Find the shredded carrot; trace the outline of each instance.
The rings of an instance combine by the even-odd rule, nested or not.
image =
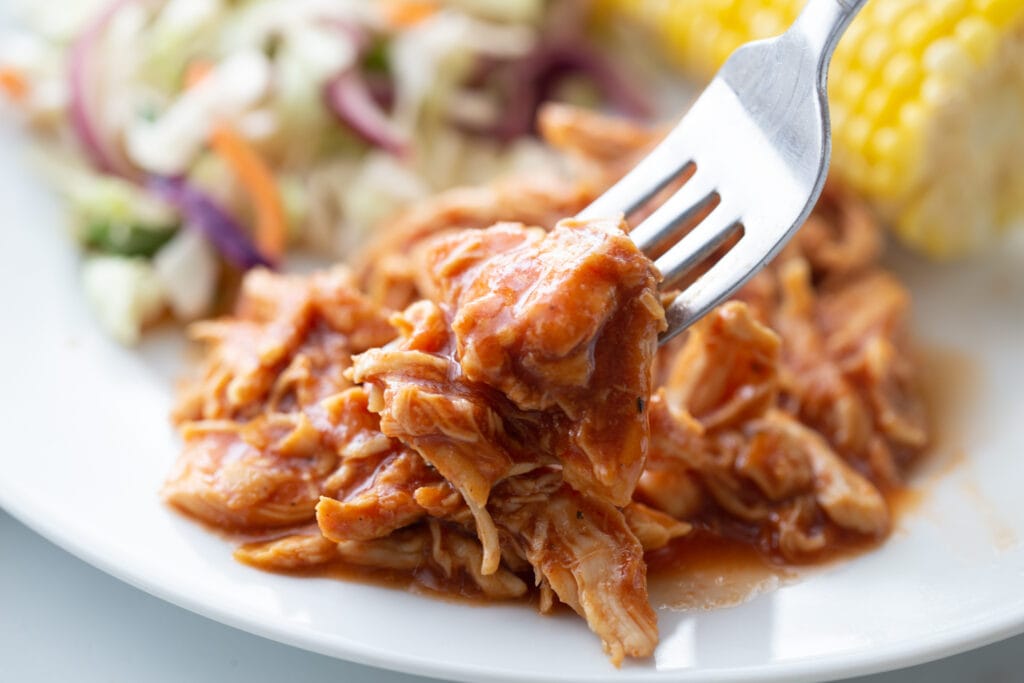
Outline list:
[[[382,4],[384,19],[388,26],[397,29],[405,28],[419,23],[436,13],[439,9],[439,4],[434,0],[390,0]]]
[[[284,253],[288,233],[284,205],[272,172],[258,152],[243,137],[226,125],[218,124],[213,127],[210,139],[210,145],[214,152],[224,159],[234,172],[248,195],[254,207],[256,215],[255,241],[261,253],[274,261]]]
[[[214,64],[208,60],[200,59],[196,59],[187,64],[184,75],[184,83],[186,88],[190,88],[196,85],[207,76],[212,71]]]
[[[256,149],[242,136],[226,124],[219,123],[212,126],[209,142],[210,148],[227,163],[238,179],[254,207],[256,216],[255,237],[257,247],[263,255],[272,260],[278,259],[284,252],[288,234],[286,217],[282,199],[272,171]],[[203,60],[195,60],[187,66],[184,78],[186,88],[192,88],[212,71],[213,63]]]
[[[0,90],[3,90],[10,99],[15,102],[22,101],[26,98],[29,92],[29,85],[27,80],[22,72],[14,67],[6,66],[0,66]]]

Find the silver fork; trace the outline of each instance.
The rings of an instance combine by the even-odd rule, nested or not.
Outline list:
[[[584,219],[632,213],[649,203],[659,192],[692,171],[692,176],[629,234],[639,248],[654,260],[664,276],[663,287],[671,287],[728,241],[739,239],[706,272],[679,293],[666,310],[668,328],[659,341],[670,340],[732,294],[778,252],[808,216],[822,190],[829,163],[831,144],[826,88],[828,67],[837,41],[866,0],[809,0],[794,24],[780,37],[745,44],[733,53],[677,126],[631,171],[578,215]],[[684,237],[679,235],[704,213],[708,213]]]

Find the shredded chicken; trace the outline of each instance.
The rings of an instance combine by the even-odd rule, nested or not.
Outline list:
[[[290,438],[274,422],[302,422],[300,417],[270,415],[244,424],[203,421],[186,424],[182,430],[184,448],[165,485],[164,494],[168,501],[195,516],[215,525],[235,529],[248,529],[289,526],[309,521],[325,480],[337,463],[336,453],[315,446],[306,455],[292,456],[279,446]]]
[[[545,109],[539,128],[569,158],[572,171],[452,191],[416,207],[392,225],[356,261],[354,276],[345,267],[303,277],[250,272],[234,316],[195,325],[192,333],[208,347],[201,376],[183,390],[175,415],[185,446],[164,488],[165,498],[183,511],[226,530],[273,531],[275,539],[242,545],[237,559],[266,570],[295,571],[344,564],[397,573],[426,588],[500,600],[533,595],[542,613],[563,602],[587,621],[612,661],[649,656],[658,644],[657,618],[648,601],[645,552],[662,549],[696,529],[750,544],[776,560],[805,563],[853,542],[884,539],[892,524],[887,498],[930,438],[905,329],[911,297],[897,280],[877,266],[883,243],[870,212],[839,188],[830,185],[806,226],[769,267],[685,334],[658,350],[657,335],[665,326],[658,272],[630,241],[621,217],[589,221],[568,220],[613,181],[658,137],[658,132],[562,106]]]
[[[262,569],[279,571],[309,568],[328,564],[340,558],[338,544],[319,534],[295,534],[268,541],[248,543],[241,546],[235,551],[235,558],[242,562]]]
[[[559,599],[585,618],[591,629],[600,636],[605,650],[617,666],[625,656],[644,657],[651,655],[657,643],[657,618],[648,601],[643,547],[630,527],[622,511],[606,501],[587,496],[564,484],[537,500],[522,503],[513,496],[505,500],[499,493],[494,503],[495,513],[499,523],[516,537],[537,575],[547,582]]]
[[[505,224],[483,231],[458,233],[435,241],[424,257],[424,268],[433,275],[431,294],[453,312],[450,323],[460,367],[467,380],[493,387],[522,411],[545,411],[556,457],[562,464],[564,478],[577,490],[605,498],[620,506],[627,504],[642,469],[647,417],[640,405],[651,392],[651,364],[658,334],[666,325],[656,290],[658,274],[625,234],[626,226],[604,221],[579,222],[567,219],[548,233]]]
[[[385,536],[422,518],[427,513],[416,501],[415,492],[424,485],[437,481],[438,474],[415,452],[403,452],[371,459],[372,472],[360,487],[340,501],[326,496],[321,497],[316,507],[317,523],[324,536],[338,542],[345,540],[368,540]]]

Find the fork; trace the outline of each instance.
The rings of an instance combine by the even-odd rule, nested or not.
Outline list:
[[[666,308],[668,327],[658,339],[662,344],[680,333],[741,287],[779,251],[808,217],[823,187],[829,163],[831,140],[826,88],[828,67],[837,41],[866,0],[809,0],[792,26],[780,36],[743,45],[732,54],[680,122],[649,155],[577,216],[586,219],[631,214],[648,205],[672,184],[690,177],[629,234],[640,250],[653,259],[663,275],[663,288],[671,287],[720,249],[728,250],[698,278],[683,289]]]

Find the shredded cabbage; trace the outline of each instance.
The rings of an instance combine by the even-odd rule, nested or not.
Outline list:
[[[189,321],[209,313],[215,299],[217,282],[220,268],[216,252],[196,228],[186,227],[158,252],[153,261],[154,270],[170,309],[179,320]]]
[[[173,209],[132,184],[118,178],[83,173],[75,175],[76,181],[67,186],[66,191],[73,213],[73,235],[86,247],[108,253],[129,256],[151,256],[172,237],[178,226],[178,218]]]
[[[266,57],[260,52],[250,50],[234,54],[219,65],[202,81],[182,93],[165,112],[153,121],[137,120],[127,129],[126,146],[131,160],[144,170],[163,175],[176,175],[186,172],[202,149],[209,134],[210,127],[216,122],[232,121],[256,104],[266,94],[270,81],[270,66]]]
[[[92,254],[82,276],[101,323],[117,338],[130,343],[154,310],[166,308],[183,321],[204,313],[216,293],[220,261],[231,259],[230,239],[207,241],[181,226],[179,211],[153,198],[159,188],[183,183],[218,206],[223,224],[231,223],[238,242],[254,243],[260,208],[251,201],[252,177],[272,178],[288,221],[288,243],[313,247],[326,256],[347,256],[383,219],[432,192],[549,162],[530,139],[495,134],[509,108],[509,85],[487,80],[498,70],[529,62],[566,31],[564,8],[576,0],[441,0],[436,10],[409,22],[390,19],[384,3],[352,0],[89,0],[60,4],[19,0],[23,29],[0,36],[0,68],[14,69],[32,87],[9,107],[68,161],[49,163],[71,206],[75,238]],[[239,142],[228,164],[210,137],[215,127],[225,127]],[[513,90],[511,95],[533,103],[538,93]],[[193,65],[206,73],[201,79],[185,79]]]
[[[202,53],[204,45],[208,45],[215,36],[228,11],[226,4],[223,0],[169,0],[152,20],[147,32],[138,73],[141,80],[148,85],[164,93],[172,93],[179,85],[183,70],[190,61]]]
[[[126,345],[133,345],[139,341],[144,325],[156,319],[165,306],[164,290],[152,264],[145,259],[114,256],[97,256],[86,259],[82,269],[82,282],[86,298],[100,326],[114,339]]]

